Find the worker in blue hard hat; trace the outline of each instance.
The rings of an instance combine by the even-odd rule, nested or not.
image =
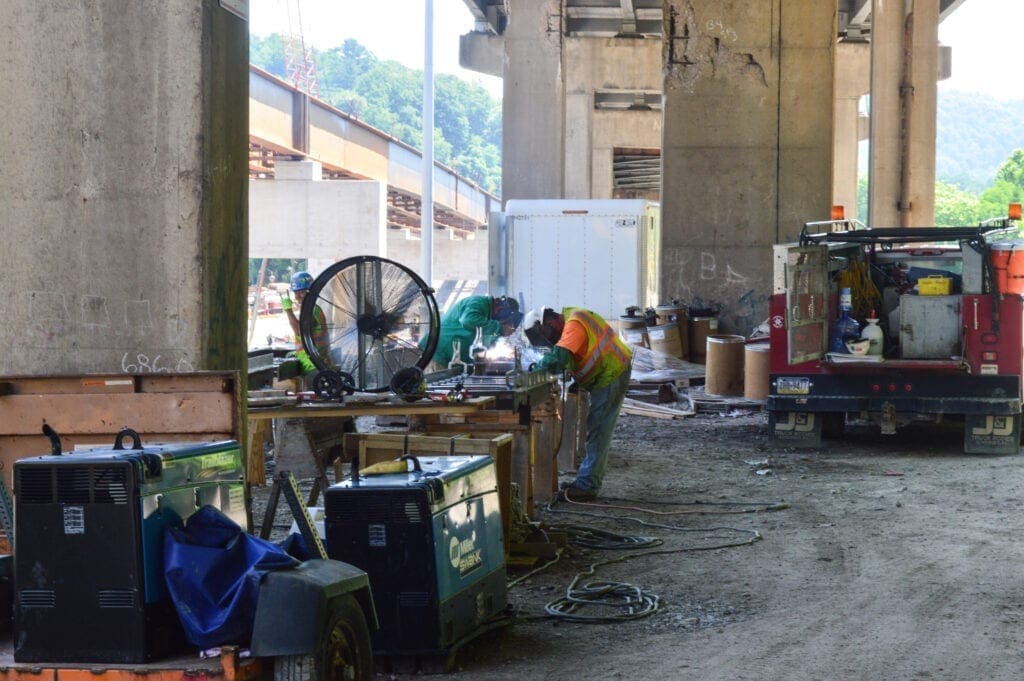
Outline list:
[[[305,271],[301,271],[293,274],[290,281],[290,289],[294,297],[294,303],[286,290],[282,295],[282,308],[285,312],[296,340],[297,349],[295,354],[301,365],[304,374],[311,373],[318,369],[303,346],[303,342],[299,319],[293,310],[295,303],[301,309],[304,298],[315,280],[310,273]],[[328,340],[326,320],[323,312],[318,304],[313,309],[313,339],[319,355],[324,361],[328,361]]]
[[[482,340],[485,347],[490,347],[500,336],[509,337],[519,325],[523,317],[517,301],[509,297],[470,296],[455,303],[442,317],[438,342],[432,359],[442,367],[447,367],[452,360],[454,352],[453,347],[455,341],[459,342],[460,358],[465,365],[470,366],[470,350],[478,329],[482,329]]]

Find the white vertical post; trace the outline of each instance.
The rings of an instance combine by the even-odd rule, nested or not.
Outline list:
[[[434,166],[433,143],[434,111],[433,54],[433,0],[425,0],[424,74],[422,116],[423,131],[422,158],[423,163],[422,172],[423,182],[421,196],[421,276],[428,286],[432,287],[433,213],[433,174]]]

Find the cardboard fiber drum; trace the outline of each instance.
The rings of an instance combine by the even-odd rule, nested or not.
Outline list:
[[[706,342],[706,352],[707,358],[706,367],[705,390],[707,395],[730,396],[743,396],[744,364],[744,357],[745,337],[737,335],[709,335]]]

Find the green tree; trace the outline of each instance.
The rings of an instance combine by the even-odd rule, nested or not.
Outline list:
[[[422,72],[407,68],[393,61],[381,61],[355,40],[348,39],[339,47],[316,52],[321,98],[336,108],[418,149],[422,148]],[[435,84],[434,156],[440,162],[450,166],[488,191],[500,192],[502,127],[500,102],[495,100],[479,85],[467,83],[450,74],[439,74]],[[284,42],[279,34],[264,38],[253,36],[250,43],[251,60],[256,65],[279,77],[285,77]]]
[[[956,186],[941,182],[936,182],[935,193],[935,225],[940,226],[967,226],[976,224],[979,219],[979,200],[977,196]]]

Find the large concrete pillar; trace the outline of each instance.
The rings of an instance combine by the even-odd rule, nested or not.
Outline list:
[[[751,0],[741,3],[722,3],[717,0],[665,0],[665,102],[663,144],[663,222],[662,297],[721,304],[721,328],[745,334],[767,317],[767,302],[772,290],[772,244],[795,239],[803,222],[828,217],[832,190],[833,98],[833,62],[836,25],[836,3],[816,0]]]
[[[901,112],[900,89],[903,65],[904,0],[872,0],[871,53],[870,143],[869,154],[869,225],[877,227],[898,227],[901,195],[902,142],[900,132],[900,120]]]
[[[563,197],[564,90],[561,59],[561,3],[557,0],[508,0],[509,21],[504,34],[503,159],[502,200],[552,198]]]
[[[870,44],[865,41],[844,41],[837,42],[835,65],[834,153],[833,168],[833,203],[844,206],[846,218],[857,218],[858,196],[859,146],[861,138],[862,118],[859,108],[860,99],[870,90]]]
[[[910,90],[905,94],[907,109],[908,157],[905,161],[909,175],[906,182],[909,215],[906,220],[910,226],[929,226],[934,224],[937,86],[939,75],[939,47],[938,42],[939,0],[913,0],[910,18],[911,47]]]
[[[246,369],[245,324],[247,236],[248,31],[246,21],[213,0],[141,0],[124,3],[20,0],[5,0],[0,28],[0,59],[4,64],[0,119],[3,162],[0,166],[0,220],[5,240],[0,259],[5,295],[0,303],[0,372],[25,374]]]

